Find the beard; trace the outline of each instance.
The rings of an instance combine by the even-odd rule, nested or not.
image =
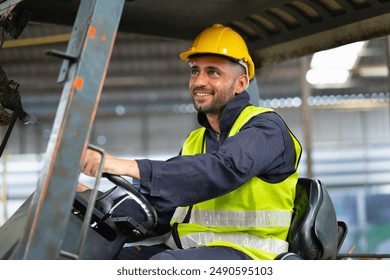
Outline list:
[[[212,102],[208,104],[198,102],[193,99],[193,104],[196,111],[201,112],[207,114],[216,114],[221,112],[225,106],[225,103],[218,102]]]
[[[229,88],[224,90],[217,95],[215,94],[215,90],[211,89],[207,89],[207,87],[198,87],[193,89],[193,94],[199,90],[200,91],[207,91],[212,99],[211,102],[199,102],[195,100],[197,99],[193,97],[193,104],[196,111],[201,112],[207,114],[220,114],[223,110],[228,102],[232,99],[233,99],[235,95],[234,92],[234,83],[232,83]]]

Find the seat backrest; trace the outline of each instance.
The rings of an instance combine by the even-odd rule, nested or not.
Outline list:
[[[318,179],[303,178],[299,178],[296,188],[296,196],[294,205],[294,213],[288,237],[289,247],[289,252],[292,252],[304,259],[314,260],[335,259],[337,255],[339,247],[339,238],[337,218],[333,204],[325,186]]]

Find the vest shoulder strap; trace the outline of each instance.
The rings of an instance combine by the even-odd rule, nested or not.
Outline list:
[[[237,134],[242,127],[244,125],[253,117],[262,113],[269,112],[274,112],[274,110],[270,108],[260,107],[256,107],[252,105],[250,105],[243,109],[243,110],[237,118],[234,123],[230,131],[229,136],[233,136],[233,135]]]

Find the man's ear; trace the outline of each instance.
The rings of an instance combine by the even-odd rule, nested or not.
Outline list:
[[[235,92],[238,94],[242,92],[248,88],[249,84],[249,79],[248,75],[242,74],[244,75],[241,75],[236,79]]]

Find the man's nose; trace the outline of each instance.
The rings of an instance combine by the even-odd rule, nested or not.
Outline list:
[[[201,71],[197,74],[197,75],[192,77],[192,83],[193,85],[199,87],[197,86],[202,86],[207,84],[207,76],[205,72]]]

